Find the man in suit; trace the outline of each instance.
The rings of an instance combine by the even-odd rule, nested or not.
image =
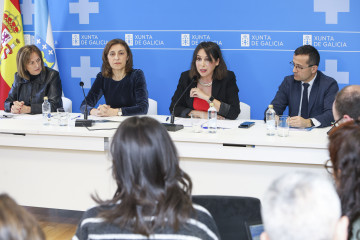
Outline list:
[[[261,240],[335,240],[346,240],[348,236],[349,217],[345,216],[341,217],[341,207],[340,200],[334,187],[327,177],[322,176],[321,174],[309,172],[292,172],[284,175],[275,180],[270,186],[266,192],[262,201],[262,208],[261,213],[265,231],[260,236]]]
[[[293,75],[285,77],[278,90],[275,97],[272,101],[272,104],[277,115],[282,115],[287,106],[289,109],[289,114],[290,118],[289,123],[291,127],[297,127],[301,128],[312,127],[325,127],[330,126],[333,121],[332,105],[339,88],[337,82],[332,78],[325,75],[318,70],[320,60],[320,56],[317,50],[312,45],[305,45],[296,49],[294,53],[293,59],[290,63],[293,69]]]

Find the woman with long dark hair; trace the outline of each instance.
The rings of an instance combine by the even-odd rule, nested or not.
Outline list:
[[[190,117],[191,114],[195,116],[202,117],[207,116],[207,111],[209,107],[209,103],[213,102],[220,119],[236,119],[240,112],[239,98],[238,95],[239,90],[236,83],[236,78],[234,72],[228,71],[219,46],[213,42],[201,42],[194,51],[190,70],[182,73],[176,90],[172,98],[171,104],[169,109],[171,113],[174,109],[175,116],[180,117]],[[186,90],[185,94],[181,97],[185,90]]]
[[[151,237],[151,239],[205,239],[212,240],[219,239],[216,225],[209,212],[201,206],[192,204],[191,197],[192,183],[190,177],[180,168],[176,149],[165,128],[154,119],[146,117],[131,117],[122,122],[115,134],[111,146],[112,165],[113,176],[116,181],[117,189],[113,198],[106,201],[101,200],[97,197],[93,198],[100,205],[87,211],[80,222],[76,235],[73,239],[145,239]]]
[[[353,120],[342,124],[338,127],[334,128],[329,134],[329,150],[331,163],[332,173],[335,180],[338,193],[341,201],[342,209],[342,214],[348,216],[350,221],[349,228],[349,239],[360,239],[360,129],[359,122],[354,123]]]

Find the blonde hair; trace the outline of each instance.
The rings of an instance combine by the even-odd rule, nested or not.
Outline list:
[[[0,194],[0,239],[23,240],[45,240],[45,236],[43,232],[38,223],[33,216],[22,207],[17,204],[9,195],[5,194]]]

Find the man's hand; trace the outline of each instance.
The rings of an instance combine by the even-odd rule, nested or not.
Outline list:
[[[300,116],[293,116],[295,117],[290,117],[289,123],[290,127],[305,128],[311,127],[312,126],[311,124],[311,120],[309,119],[305,119]]]

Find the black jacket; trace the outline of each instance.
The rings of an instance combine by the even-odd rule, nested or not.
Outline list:
[[[228,119],[232,119],[233,120],[237,118],[240,112],[239,98],[238,95],[239,90],[237,86],[236,81],[235,75],[232,71],[228,71],[226,77],[220,80],[213,79],[212,90],[212,96],[221,102],[221,105],[218,114]],[[175,116],[187,118],[190,111],[194,110],[193,107],[193,98],[190,97],[190,90],[198,85],[195,81],[188,89],[184,94],[175,107]],[[191,82],[188,71],[182,73],[176,90],[172,98],[171,104],[169,109],[171,114],[174,107],[175,102],[178,100],[186,88]]]
[[[24,101],[24,104],[31,107],[31,114],[38,114],[42,113],[42,105],[44,96],[47,96],[49,101],[51,105],[51,111],[55,113],[58,108],[63,106],[61,96],[62,98],[62,89],[60,76],[58,71],[45,67],[45,70],[41,71],[39,75],[31,77],[31,80],[26,80],[22,78],[15,72],[15,78],[11,89],[5,102],[5,111],[10,112],[14,101]]]

